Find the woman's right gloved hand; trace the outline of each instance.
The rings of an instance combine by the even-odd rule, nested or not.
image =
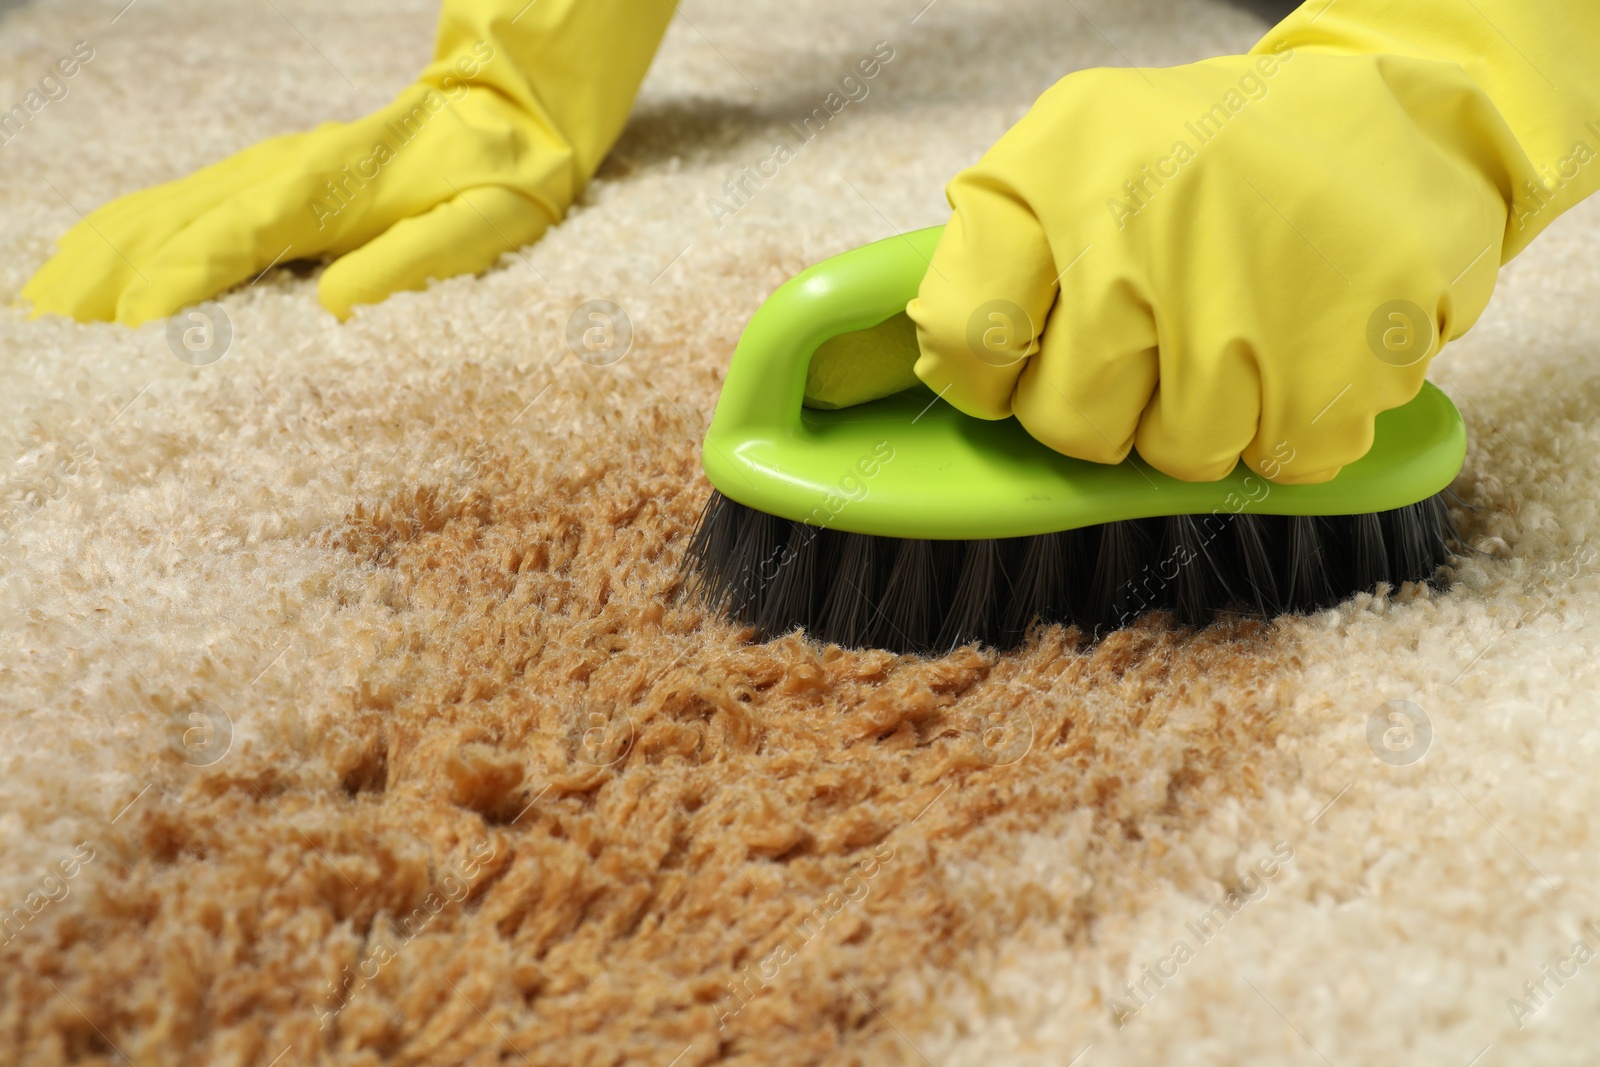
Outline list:
[[[1466,331],[1486,307],[1500,266],[1559,214],[1600,186],[1600,8],[1590,0],[1312,0],[1274,30],[1249,54],[1165,69],[1098,69],[1071,74],[1043,95],[1025,118],[947,189],[954,210],[910,314],[919,329],[921,380],[967,414],[992,420],[1014,414],[1033,436],[1063,454],[1117,463],[1135,446],[1145,461],[1175,477],[1199,482],[1224,477],[1240,459],[1277,483],[1326,481],[1370,448],[1376,414],[1413,398],[1438,347]]]
[[[616,139],[675,6],[666,0],[444,0],[433,63],[392,104],[365,118],[271,139],[193,175],[121,198],[97,209],[64,236],[57,253],[22,289],[36,312],[137,324],[198,302],[288,259],[338,256],[319,279],[319,300],[342,320],[356,304],[378,302],[396,290],[424,288],[428,280],[485,270],[503,254],[536,239],[564,214]]]

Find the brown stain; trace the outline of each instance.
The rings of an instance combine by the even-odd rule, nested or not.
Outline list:
[[[1294,659],[1277,630],[1248,622],[1186,634],[1152,618],[1089,647],[1053,628],[1008,657],[966,648],[936,660],[818,647],[795,634],[764,645],[677,596],[676,565],[707,489],[681,427],[657,404],[577,457],[494,450],[464,486],[420,486],[354,509],[323,546],[394,580],[350,598],[382,619],[378,651],[336,722],[283,721],[262,740],[200,773],[167,759],[157,788],[107,840],[93,880],[0,951],[8,1003],[0,1012],[0,1062],[115,1063],[114,1045],[140,1063],[267,1063],[292,1044],[284,1063],[775,1064],[922,1062],[902,1038],[934,1019],[908,978],[973,966],[978,951],[1028,924],[1053,928],[1070,945],[1140,905],[1144,877],[1183,884],[1195,878],[1182,839],[1221,797],[1256,794],[1286,706],[1273,681]],[[1079,885],[990,887],[963,874],[1007,865],[1020,835],[1066,815],[1093,820]],[[800,947],[746,1003],[729,988],[788,943]],[[343,968],[374,970],[328,1018]],[[865,899],[831,908],[864,884]],[[410,915],[414,937],[390,932]]]

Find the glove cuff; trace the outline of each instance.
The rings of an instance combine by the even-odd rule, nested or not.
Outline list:
[[[1502,263],[1521,251],[1554,219],[1600,188],[1600,50],[1600,8],[1590,0],[1456,0],[1310,0],[1262,38],[1251,52],[1268,53],[1291,49],[1331,54],[1394,55],[1452,64],[1464,71],[1510,130],[1515,144],[1489,138],[1494,158],[1480,161],[1503,187],[1508,212]],[[1441,121],[1461,121],[1449,114],[1418,115],[1423,124],[1437,128]],[[1443,93],[1431,106],[1436,112],[1456,102],[1454,93]]]

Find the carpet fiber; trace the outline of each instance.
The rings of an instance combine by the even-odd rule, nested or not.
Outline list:
[[[1473,438],[1455,517],[1471,546],[1446,590],[1387,590],[1313,617],[1185,631],[1156,616],[1093,646],[1055,627],[1007,657],[968,647],[936,660],[818,647],[797,634],[764,644],[678,598],[677,562],[708,491],[696,449],[742,323],[781,280],[828,254],[944,218],[942,186],[1070,68],[1175,63],[1247,48],[1265,25],[1258,11],[1204,0],[694,2],[674,22],[624,139],[568,220],[485,275],[398,296],[341,326],[315,304],[313,268],[283,266],[221,299],[233,335],[225,357],[198,368],[173,358],[165,326],[82,325],[0,311],[0,627],[0,1063],[33,1065],[700,1064],[1588,1064],[1598,1056],[1600,856],[1596,849],[1600,595],[1591,530],[1600,478],[1600,209],[1579,208],[1508,269],[1485,320],[1434,365]],[[0,6],[0,111],[85,40],[94,57],[0,152],[0,293],[14,294],[80,212],[273,135],[377,107],[427,59],[432,3],[63,2]],[[573,359],[563,335],[575,307],[615,300],[635,329],[631,351],[604,368]],[[879,41],[894,51],[868,92],[803,144],[793,129]],[[725,189],[781,142],[795,157],[738,205]]]

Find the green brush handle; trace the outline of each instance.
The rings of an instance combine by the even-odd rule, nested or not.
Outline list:
[[[918,290],[943,226],[920,230],[848,252],[815,265],[786,282],[756,312],[738,343],[712,422],[724,434],[738,437],[751,430],[797,432],[800,426],[808,369],[813,355],[824,342],[840,335],[871,328],[903,310]]]

